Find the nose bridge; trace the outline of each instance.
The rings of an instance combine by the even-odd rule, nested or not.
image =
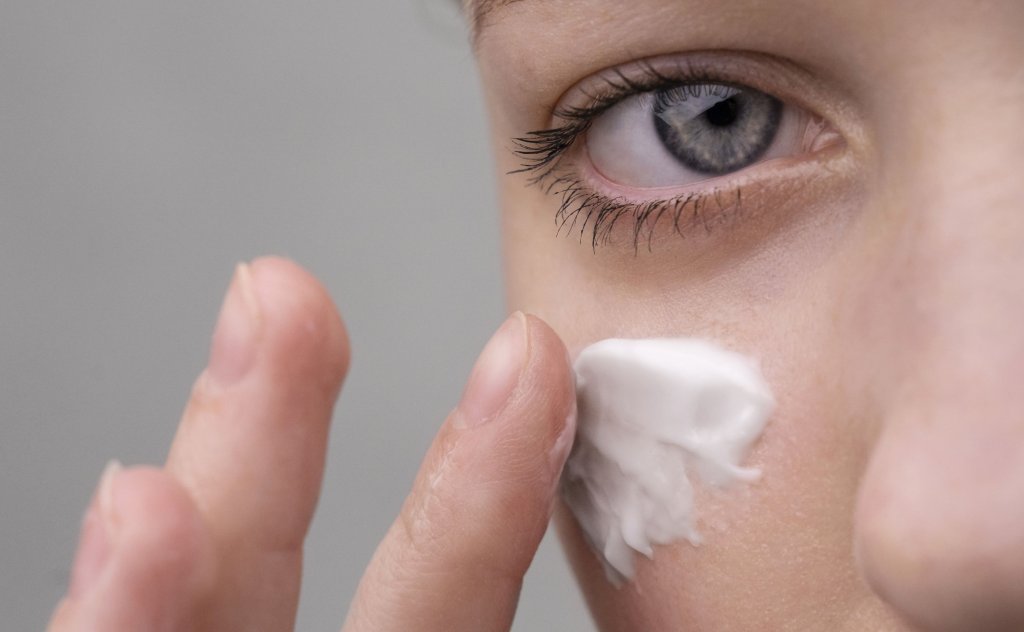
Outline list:
[[[882,164],[883,213],[899,217],[890,234],[880,299],[875,306],[878,318],[892,318],[894,310],[902,311],[904,326],[892,344],[907,351],[912,377],[926,390],[960,387],[968,395],[1017,399],[1020,422],[1024,426],[1024,383],[1007,393],[1007,377],[1024,378],[1024,84],[1024,80],[998,82],[989,77],[972,77],[965,68],[961,76],[939,77],[940,84],[921,90],[894,110],[893,119],[902,117],[906,124],[889,124],[889,150]]]

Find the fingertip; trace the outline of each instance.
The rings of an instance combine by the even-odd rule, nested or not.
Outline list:
[[[102,521],[109,550],[101,568],[92,573],[59,604],[51,620],[50,631],[100,629],[113,631],[151,629],[180,630],[214,582],[215,561],[213,546],[200,514],[188,494],[176,480],[164,471],[151,468],[108,469],[98,496],[96,519]]]
[[[473,524],[473,527],[460,526],[464,542],[445,551],[463,550],[468,559],[506,560],[494,565],[506,568],[510,577],[525,571],[544,532],[553,507],[557,483],[575,435],[576,410],[575,381],[563,341],[544,321],[536,317],[513,314],[488,343],[470,378],[467,393],[472,391],[479,365],[500,363],[500,358],[487,363],[495,338],[501,338],[511,323],[522,323],[526,349],[523,365],[508,400],[493,417],[474,425],[459,421],[465,413],[462,401],[434,441],[403,511],[402,519],[412,540],[431,540],[435,533],[449,530],[453,524]],[[504,344],[506,362],[513,362],[512,344]]]
[[[214,549],[206,524],[193,499],[178,480],[164,470],[150,467],[137,467],[120,471],[110,483],[110,501],[112,505],[116,546],[115,562],[120,564],[115,570],[120,572],[119,579],[140,580],[140,590],[162,591],[169,589],[199,591],[205,587],[213,570]]]
[[[527,315],[526,320],[529,333],[530,349],[529,367],[524,379],[524,388],[530,391],[531,397],[545,402],[552,412],[550,417],[557,422],[551,426],[549,436],[552,443],[552,455],[559,472],[571,445],[576,426],[576,408],[575,375],[567,348],[561,338],[545,321],[534,315]]]
[[[182,540],[193,541],[198,534],[202,533],[202,519],[191,497],[178,480],[164,470],[155,467],[142,466],[118,470],[110,480],[110,503],[115,514],[116,528],[123,537],[159,540]]]
[[[530,363],[534,380],[537,384],[542,384],[560,399],[568,399],[575,396],[575,381],[567,348],[556,332],[542,319],[529,313],[526,318],[530,344]]]
[[[294,374],[297,370],[303,375],[320,381],[327,392],[333,395],[341,384],[350,363],[350,347],[347,329],[328,291],[313,275],[291,260],[282,257],[270,256],[255,259],[249,265],[253,287],[266,322],[267,339],[263,341],[265,352],[273,356],[274,362],[268,364],[287,374]]]
[[[249,547],[254,565],[264,551],[287,551],[300,560],[302,545],[319,496],[329,428],[335,403],[350,360],[347,331],[327,291],[313,276],[292,261],[278,257],[263,257],[241,267],[230,292],[242,297],[232,303],[256,322],[254,335],[240,338],[253,346],[244,375],[226,383],[216,378],[211,366],[197,379],[165,466],[186,486],[219,542]]]

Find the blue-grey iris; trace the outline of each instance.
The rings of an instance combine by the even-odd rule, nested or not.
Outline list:
[[[710,175],[723,175],[749,166],[763,155],[773,143],[781,122],[783,106],[779,100],[767,94],[753,89],[722,84],[689,84],[660,91],[655,94],[653,117],[660,140],[674,157],[684,166],[697,172]]]

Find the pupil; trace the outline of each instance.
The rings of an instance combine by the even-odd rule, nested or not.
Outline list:
[[[717,127],[726,127],[732,125],[738,117],[738,113],[739,107],[734,96],[733,97],[717,103],[706,111],[705,110],[704,116],[709,123]]]

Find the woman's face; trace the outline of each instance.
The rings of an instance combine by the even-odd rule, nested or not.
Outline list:
[[[965,1],[673,0],[494,0],[471,6],[500,176],[509,305],[544,317],[574,351],[605,337],[704,336],[759,359],[780,405],[747,463],[764,472],[758,484],[724,491],[699,490],[697,503],[704,544],[660,547],[653,561],[641,560],[633,583],[613,589],[567,513],[558,518],[568,553],[598,622],[606,630],[1024,630],[1024,147],[1024,5],[1018,0]]]

